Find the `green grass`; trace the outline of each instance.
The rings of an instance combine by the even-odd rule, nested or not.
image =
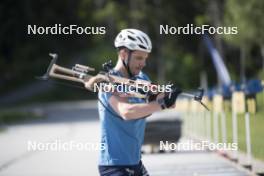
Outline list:
[[[255,115],[250,115],[250,130],[252,149],[252,153],[254,157],[259,159],[264,160],[264,115],[264,111],[260,111],[262,112],[259,112]],[[238,124],[238,146],[240,151],[246,152],[246,135],[245,120],[245,116],[243,115],[239,115],[237,116]],[[227,138],[228,142],[232,142],[232,117],[230,113],[228,113],[226,118],[227,122]]]
[[[4,131],[4,128],[2,127],[0,127],[0,133]]]
[[[15,108],[20,106],[24,106],[31,105],[37,103],[46,103],[53,102],[70,101],[87,100],[91,99],[95,99],[97,98],[97,94],[92,92],[90,92],[84,89],[82,89],[67,87],[59,86],[61,87],[57,87],[47,92],[43,93],[27,98],[24,99],[14,103],[10,104],[3,105],[5,109],[6,108]]]
[[[35,113],[30,112],[14,111],[9,110],[5,110],[0,112],[0,126],[1,124],[3,125],[10,124],[19,123],[31,120],[37,119],[41,119],[44,117],[40,115]]]
[[[256,114],[250,114],[250,123],[251,143],[252,155],[256,158],[261,160],[264,161],[264,102],[262,98],[264,97],[264,93],[257,95],[258,105],[258,110]],[[245,115],[239,115],[237,116],[238,124],[238,146],[240,151],[246,152],[246,140],[245,135],[246,137],[245,119]],[[226,115],[227,138],[227,142],[230,143],[232,142],[232,116],[231,112],[227,112]],[[221,129],[221,119],[220,117],[218,118],[219,122],[219,129]],[[219,134],[219,137],[221,143],[222,141],[223,143],[221,134]],[[213,131],[213,120],[211,120],[212,124],[211,126],[212,128],[212,133]]]

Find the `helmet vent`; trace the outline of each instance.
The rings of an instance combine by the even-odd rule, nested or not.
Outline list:
[[[147,45],[149,44],[146,38],[144,36],[143,38]]]
[[[144,46],[139,44],[138,46],[143,49],[148,49]]]
[[[131,40],[135,41],[136,39],[133,37],[129,35],[128,34],[128,38]]]
[[[126,32],[132,33],[130,34],[135,34],[135,33],[129,30]]]
[[[139,37],[137,37],[138,40],[142,43],[143,43],[142,39]]]

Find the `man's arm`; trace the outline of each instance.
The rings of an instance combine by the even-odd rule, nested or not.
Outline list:
[[[152,114],[153,113],[162,110],[162,109],[158,102],[154,101],[149,103],[140,103],[132,104],[128,103],[127,98],[124,98],[116,96],[115,97],[114,95],[110,97],[109,102],[112,108],[125,120],[140,119]]]
[[[129,103],[127,98],[113,95],[110,97],[109,102],[112,108],[125,120],[139,119],[148,116],[157,111],[159,111],[166,108],[174,108],[176,100],[179,94],[182,92],[181,89],[174,87],[172,92],[160,96],[162,97],[158,97],[158,101],[159,102],[155,101],[149,103],[145,103],[131,104]]]

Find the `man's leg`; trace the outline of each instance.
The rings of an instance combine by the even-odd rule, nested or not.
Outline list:
[[[134,166],[103,166],[99,166],[99,170],[100,176],[149,176],[149,175],[145,167],[140,160],[140,163],[138,165]]]
[[[145,167],[142,162],[143,161],[140,161],[139,166],[138,172],[136,176],[149,176],[149,175]]]
[[[131,169],[123,167],[113,166],[99,166],[99,170],[100,176],[134,176],[134,171]]]

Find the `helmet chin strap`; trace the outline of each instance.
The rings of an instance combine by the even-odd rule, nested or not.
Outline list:
[[[131,71],[129,65],[131,59],[132,51],[130,50],[128,50],[128,56],[125,62],[125,60],[122,60],[123,64],[127,71],[129,78],[132,78],[134,76]]]

